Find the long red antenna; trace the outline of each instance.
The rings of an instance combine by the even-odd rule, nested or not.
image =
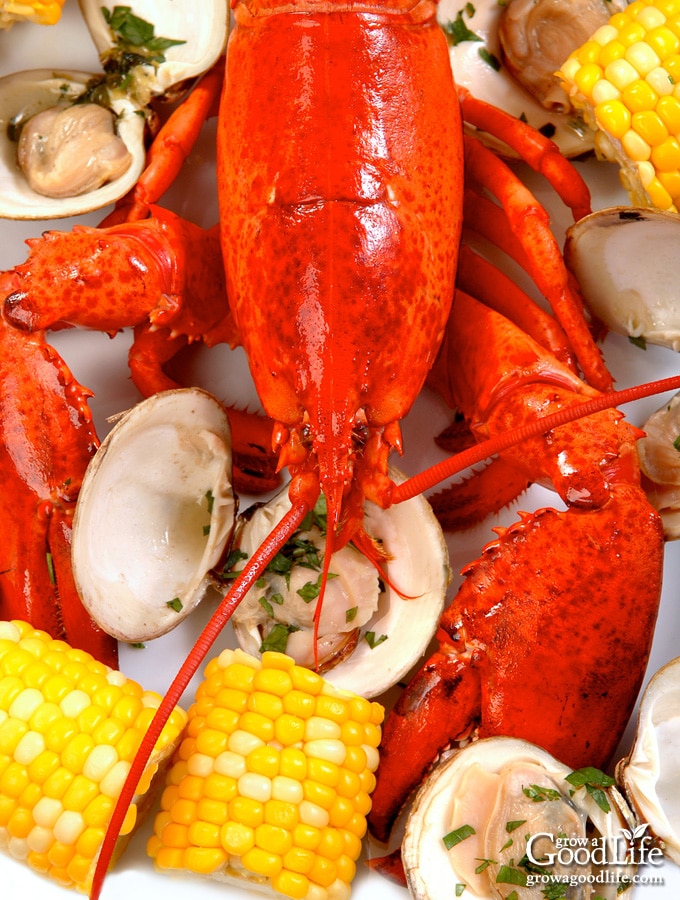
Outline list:
[[[194,674],[240,602],[278,551],[297,530],[310,509],[309,503],[298,498],[276,528],[250,559],[211,617],[177,674],[160,704],[142,741],[123,785],[106,832],[96,866],[90,892],[90,900],[98,900],[119,834],[127,811],[156,742],[173,710]]]
[[[394,485],[391,498],[393,504],[402,502],[422,493],[472,465],[479,463],[525,440],[547,432],[557,427],[604,410],[667,391],[680,389],[680,375],[624,389],[608,392],[589,399],[578,405],[567,407],[536,419],[530,423],[491,438],[438,463],[398,485]]]

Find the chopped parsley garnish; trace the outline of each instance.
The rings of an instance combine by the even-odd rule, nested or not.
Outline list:
[[[268,651],[274,651],[284,653],[286,652],[287,643],[289,635],[294,632],[300,630],[297,626],[278,623],[274,626],[263,640],[258,651],[261,653]]]
[[[599,808],[605,812],[609,812],[611,808],[604,790],[606,788],[615,785],[615,780],[610,776],[595,767],[585,767],[574,771],[564,779],[575,788],[585,787],[588,794],[593,797]]]
[[[629,342],[641,349],[646,350],[646,341],[645,337],[641,335],[642,336],[629,336]]]
[[[377,637],[374,631],[367,631],[364,636],[371,649],[373,649],[388,639],[388,635],[384,634]]]
[[[450,45],[454,46],[467,41],[482,41],[482,38],[468,28],[467,24],[463,21],[464,14],[469,18],[473,17],[475,13],[475,9],[473,3],[466,3],[464,8],[458,11],[455,19],[444,23],[442,27]]]
[[[443,836],[442,839],[447,851],[469,837],[476,833],[475,829],[469,825],[464,825],[452,831]]]
[[[358,606],[356,606],[347,609],[345,614],[345,618],[347,623],[354,621],[358,612]]]
[[[530,799],[535,802],[552,801],[561,799],[561,795],[559,791],[554,789],[534,784],[522,788],[524,794]]]
[[[209,514],[212,514],[214,506],[214,496],[212,490],[208,489],[204,495],[207,502],[207,509]]]
[[[174,597],[171,601],[167,601],[165,604],[176,612],[180,612],[183,607],[183,603],[179,597]]]
[[[118,50],[123,53],[136,55],[143,62],[158,64],[165,61],[164,51],[172,47],[186,43],[186,41],[159,37],[155,36],[155,26],[134,14],[129,6],[117,5],[110,11],[107,7],[101,7],[102,13],[113,34]]]
[[[680,452],[680,434],[673,442],[673,446],[675,450]]]
[[[523,819],[524,820],[512,820],[507,822],[505,827],[507,833],[511,833],[527,821]]]
[[[496,883],[501,883],[512,884],[520,886],[527,886],[527,874],[520,869],[507,865],[501,865],[496,877]]]
[[[501,63],[499,59],[485,47],[481,47],[478,52],[481,59],[496,71],[500,71],[501,67]]]

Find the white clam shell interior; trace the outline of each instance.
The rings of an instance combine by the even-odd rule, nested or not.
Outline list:
[[[200,389],[185,389],[157,394],[133,408],[120,419],[90,463],[79,497],[74,521],[72,555],[74,576],[84,606],[103,629],[124,642],[141,642],[164,634],[180,623],[202,599],[212,583],[209,572],[219,561],[231,535],[235,514],[235,502],[231,484],[230,430],[225,412],[213,397]]]
[[[67,86],[69,93],[81,93],[90,78],[101,73],[37,69],[18,72],[0,79],[0,218],[34,220],[63,218],[87,213],[111,205],[132,189],[144,169],[146,160],[144,113],[131,97],[123,95],[112,101],[112,110],[117,115],[116,132],[132,154],[132,164],[122,176],[97,189],[74,197],[50,198],[37,193],[29,185],[16,160],[17,144],[7,136],[7,124],[27,106],[36,111],[56,104],[64,95]],[[135,15],[155,25],[155,36],[185,41],[164,51],[165,61],[154,71],[149,67],[152,94],[160,97],[174,87],[199,76],[213,65],[224,50],[228,32],[228,4],[221,0],[201,0],[200,16],[190,0],[163,2],[159,0],[139,0],[132,9]],[[101,12],[102,5],[112,9],[118,4],[109,0],[81,0],[81,8],[99,55],[111,47],[111,32]]]
[[[589,308],[614,332],[644,339],[648,342],[680,350],[680,306],[677,299],[680,280],[680,255],[677,250],[680,239],[680,215],[646,208],[614,207],[601,210],[583,218],[568,229],[565,244],[565,261],[577,279]]]
[[[362,627],[358,644],[352,654],[324,673],[324,677],[335,686],[369,698],[378,696],[402,679],[423,655],[433,637],[443,608],[450,576],[448,552],[441,528],[424,497],[419,496],[385,510],[371,503],[365,504],[365,528],[368,533],[381,541],[390,558],[385,565],[386,574],[393,587],[388,584],[380,595],[376,611]],[[246,535],[241,539],[251,553],[291,506],[285,489],[245,525]],[[239,622],[238,609],[232,619],[239,644],[248,653],[259,655],[261,637],[258,629],[249,623]],[[363,635],[372,631],[377,639],[386,634],[386,639],[372,647]],[[392,478],[403,480],[404,476],[391,469]]]

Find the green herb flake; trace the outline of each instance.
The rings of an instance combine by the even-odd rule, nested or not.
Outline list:
[[[501,67],[501,63],[499,59],[485,47],[481,47],[478,51],[480,58],[493,69],[496,71],[500,71]]]
[[[462,883],[456,883],[455,888],[455,896],[458,897],[462,896],[466,888],[466,884]]]
[[[482,859],[476,858],[480,863],[474,870],[476,874],[480,874],[486,870],[490,865],[496,864],[496,861],[491,859]]]
[[[527,877],[526,873],[516,868],[506,865],[501,865],[496,877],[496,883],[512,884],[525,887],[527,884]]]
[[[240,571],[232,571],[237,563],[248,558],[248,554],[238,548],[231,551],[227,558],[222,571],[222,578],[227,579],[235,579],[240,573]]]
[[[318,598],[321,590],[321,585],[322,575],[320,575],[315,582],[306,582],[301,588],[297,590],[297,594],[302,598],[305,603],[309,603]]]
[[[290,634],[299,630],[299,628],[293,625],[286,625],[278,622],[269,632],[262,642],[259,649],[260,653],[268,651],[273,651],[282,653],[286,653],[287,641]]]
[[[641,335],[639,336],[629,336],[628,339],[630,343],[637,347],[641,349],[646,350],[647,346],[645,337]]]
[[[447,850],[451,849],[455,846],[476,833],[474,828],[469,825],[464,825],[456,829],[443,836],[442,840]]]
[[[366,641],[371,649],[373,649],[388,639],[388,635],[383,634],[377,637],[374,631],[367,631],[364,636]]]
[[[132,642],[128,644],[128,646],[133,649],[145,649],[146,645],[142,642]]]
[[[348,623],[352,622],[356,618],[358,611],[358,606],[356,606],[347,609],[345,614],[346,622]]]
[[[117,5],[111,11],[106,7],[101,7],[101,11],[119,46],[123,49],[134,49],[146,56],[153,62],[165,62],[165,57],[163,52],[171,47],[183,44],[187,41],[159,37],[155,36],[155,25],[135,15],[129,6]]]
[[[258,600],[259,603],[263,608],[269,617],[274,617],[274,613],[273,608],[270,603],[265,596],[261,596]]]
[[[546,900],[562,900],[567,897],[567,890],[569,886],[566,882],[559,883],[550,884],[541,891]]]
[[[586,791],[590,794],[601,810],[605,812],[609,812],[611,808],[606,795],[604,789],[615,785],[615,779],[595,767],[585,767],[574,771],[564,779],[575,788],[585,787]]]
[[[212,490],[208,489],[204,495],[207,503],[207,511],[211,516],[213,511],[214,505],[214,496]]]
[[[523,787],[522,789],[524,794],[534,802],[539,802],[559,800],[561,796],[560,792],[557,790],[534,784],[532,784],[528,787]]]
[[[183,603],[179,597],[174,597],[171,601],[167,601],[166,604],[168,607],[179,613],[183,608]]]
[[[523,819],[524,820],[513,820],[506,822],[505,828],[507,833],[511,833],[522,825],[527,821]]]
[[[680,452],[680,435],[678,435],[673,442],[673,446],[676,451]]]
[[[463,10],[459,10],[455,19],[444,23],[442,27],[450,46],[456,46],[461,43],[469,41],[483,41],[476,33],[469,29],[463,18],[465,14],[469,19],[474,16],[475,10],[472,3],[467,3]]]
[[[202,532],[204,536],[208,536],[210,533],[211,528],[210,524],[208,524],[203,526]]]
[[[509,849],[513,844],[513,840],[512,838],[508,838],[508,839],[502,847],[501,847],[499,852],[503,852],[505,850]]]

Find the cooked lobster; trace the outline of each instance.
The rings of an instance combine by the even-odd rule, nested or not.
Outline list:
[[[498,202],[474,227],[500,242],[528,270],[552,305],[560,326],[548,328],[594,389],[575,389],[578,377],[570,372],[568,386],[591,400],[485,446],[477,458],[617,400],[593,391],[609,391],[612,383],[592,338],[545,213],[505,165],[473,138],[463,136],[461,118],[492,131],[523,154],[530,165],[550,177],[577,219],[590,209],[587,187],[548,139],[454,88],[446,43],[431,0],[356,5],[312,0],[293,10],[236,2],[236,27],[230,38],[218,130],[218,179],[223,276],[213,230],[197,238],[208,250],[182,252],[187,233],[155,206],[186,149],[167,137],[176,126],[192,137],[210,108],[222,76],[219,67],[210,74],[159,136],[147,172],[133,195],[98,229],[33,241],[28,261],[4,276],[4,327],[24,333],[73,323],[112,331],[130,324],[136,326],[135,365],[153,373],[186,340],[242,342],[262,405],[273,423],[268,434],[279,467],[289,468],[292,509],[244,568],[175,678],[143,742],[109,826],[91,892],[97,897],[132,792],[163,722],[238,603],[324,491],[328,507],[328,551],[360,536],[363,502],[368,499],[387,506],[427,483],[418,478],[397,487],[388,477],[388,456],[403,449],[399,422],[410,409],[435,363],[464,366],[446,335],[450,319],[464,206],[487,210],[481,191],[488,191]],[[123,282],[139,275],[140,315],[129,306],[103,306],[102,269],[89,273],[86,263],[104,249]],[[45,313],[33,296],[35,270],[48,279],[58,260],[68,261],[48,291],[56,300]],[[662,539],[657,533],[650,570],[650,608],[658,601]],[[191,291],[196,263],[201,268],[197,291]],[[208,273],[201,266],[203,252],[212,254]],[[654,617],[647,617],[643,653]],[[432,476],[437,479],[456,469],[453,464]],[[49,263],[46,272],[37,265],[42,253]],[[499,228],[495,210],[502,210],[505,225]],[[76,396],[83,390],[73,381],[69,388]],[[206,292],[215,304],[202,304]]]

